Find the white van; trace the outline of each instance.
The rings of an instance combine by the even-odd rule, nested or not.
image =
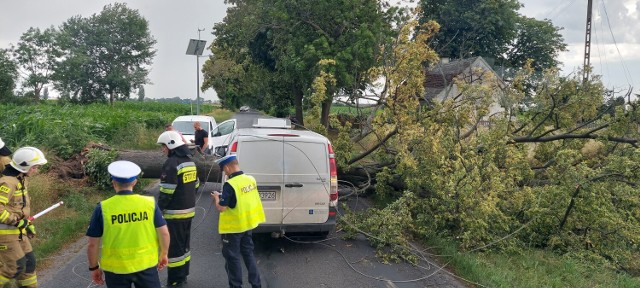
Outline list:
[[[259,233],[271,232],[279,235],[289,232],[312,232],[325,237],[336,225],[336,209],[338,200],[337,173],[333,149],[329,140],[325,137],[314,132],[301,130],[292,130],[288,119],[266,118],[257,118],[252,128],[237,129],[229,135],[228,146],[217,147],[218,154],[235,154],[244,173],[255,177],[266,217],[266,221],[253,231]]]
[[[236,120],[234,119],[228,120],[223,122],[218,125],[213,117],[204,115],[187,115],[185,116],[178,116],[172,123],[173,128],[182,134],[187,142],[188,148],[195,148],[194,140],[195,132],[193,125],[194,122],[200,122],[202,128],[207,132],[209,141],[208,144],[209,151],[213,151],[213,148],[219,146],[224,145],[223,141],[226,140],[222,137],[213,137],[216,136],[224,136],[229,134],[236,130]]]

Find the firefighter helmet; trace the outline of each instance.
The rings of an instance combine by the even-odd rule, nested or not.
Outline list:
[[[47,160],[41,150],[37,148],[33,147],[23,147],[18,149],[17,149],[13,155],[10,165],[17,170],[23,173],[27,173],[32,166],[39,165],[43,165],[47,163]]]

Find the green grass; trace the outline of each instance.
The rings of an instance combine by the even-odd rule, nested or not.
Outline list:
[[[370,107],[362,107],[358,109],[358,108],[348,106],[340,105],[335,105],[335,104],[331,106],[331,113],[340,114],[345,114],[358,115],[359,113],[363,113],[365,114],[370,113],[373,109]]]
[[[427,241],[427,245],[437,248],[429,252],[440,255],[448,255],[441,258],[441,263],[448,263],[447,268],[451,270],[457,275],[468,280],[467,284],[478,283],[477,287],[520,287],[524,288],[547,287],[640,287],[640,278],[634,278],[626,274],[620,273],[601,267],[596,267],[569,257],[564,257],[545,250],[528,250],[521,253],[458,253],[452,241],[434,238]]]

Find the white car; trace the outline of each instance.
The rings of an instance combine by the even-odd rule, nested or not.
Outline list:
[[[243,106],[239,108],[240,112],[248,112],[250,109],[250,107],[248,106]]]
[[[228,154],[236,154],[242,170],[256,179],[266,218],[266,222],[259,225],[253,232],[260,233],[269,232],[278,237],[288,232],[312,232],[325,237],[336,225],[336,209],[338,200],[337,173],[333,149],[329,140],[325,137],[314,132],[302,130],[292,130],[289,119],[267,118],[257,118],[252,128],[237,129],[225,136],[214,136],[214,138],[224,138],[225,145],[215,147],[219,157]]]

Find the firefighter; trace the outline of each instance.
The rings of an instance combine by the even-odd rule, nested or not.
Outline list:
[[[160,210],[153,197],[134,194],[133,189],[141,170],[139,166],[129,161],[115,161],[108,166],[108,171],[111,176],[116,195],[100,202],[95,209],[87,232],[88,240],[87,252],[89,269],[92,281],[99,285],[106,283],[107,287],[125,287],[130,288],[133,283],[137,287],[161,288],[158,270],[162,270],[168,263],[169,232]]]
[[[0,174],[4,170],[5,166],[10,164],[11,160],[10,156],[12,152],[11,151],[0,138]]]
[[[191,153],[188,147],[183,141],[179,133],[172,131],[165,131],[159,136],[157,143],[162,145],[162,151],[168,157],[163,166],[160,181],[159,205],[167,222],[171,238],[171,242],[169,250],[168,279],[167,283],[169,287],[181,287],[186,283],[189,270],[191,256],[190,251],[190,237],[192,220],[195,214],[195,202],[196,190],[199,185],[196,166],[191,157]]]
[[[242,268],[241,261],[243,261],[247,269],[249,282],[253,288],[261,287],[260,277],[253,251],[252,230],[265,220],[265,216],[257,188],[256,180],[252,176],[244,174],[239,165],[235,155],[227,155],[215,161],[229,179],[224,184],[222,193],[215,191],[211,194],[216,207],[220,214],[218,229],[222,240],[222,253],[225,260],[225,269],[227,273],[230,288],[242,287]]]
[[[35,256],[29,239],[34,237],[36,233],[35,228],[29,220],[30,214],[30,198],[27,188],[27,177],[36,174],[40,166],[47,163],[45,156],[39,149],[32,147],[24,147],[15,151],[10,164],[6,166],[0,179],[0,287],[16,278],[19,287],[37,287],[36,264]]]

